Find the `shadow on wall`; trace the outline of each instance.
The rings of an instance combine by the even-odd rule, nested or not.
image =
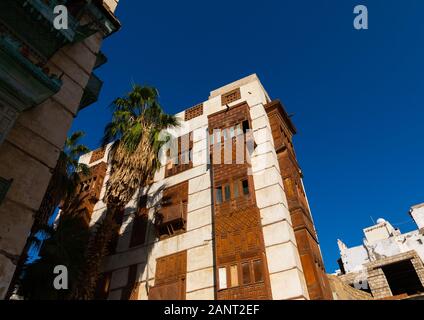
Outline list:
[[[137,198],[137,205],[134,207],[126,207],[120,218],[116,221],[120,226],[125,225],[124,228],[119,228],[109,244],[109,253],[106,259],[118,253],[126,252],[129,249],[142,248],[140,256],[136,257],[136,262],[129,266],[126,285],[116,290],[121,289],[120,300],[138,300],[139,293],[141,285],[145,285],[146,292],[149,292],[148,279],[153,278],[148,267],[152,251],[158,236],[157,233],[157,221],[161,221],[161,216],[159,210],[171,200],[162,197],[163,192],[166,188],[166,184],[159,187],[154,193],[150,194],[151,185]],[[95,297],[99,300],[108,299],[112,273],[111,271],[107,271],[101,275],[98,281]],[[129,236],[129,241],[124,243],[124,248],[119,251],[119,245],[125,235]],[[124,224],[124,220],[130,219],[131,214],[133,217],[130,223]],[[151,208],[154,212],[152,216],[148,216]],[[105,215],[106,210],[100,219]],[[119,297],[113,297],[115,300]],[[141,278],[144,273],[145,277]]]

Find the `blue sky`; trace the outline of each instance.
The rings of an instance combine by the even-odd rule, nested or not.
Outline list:
[[[385,217],[404,231],[414,227],[406,213],[410,206],[424,201],[423,185],[424,177],[423,163],[424,151],[423,133],[424,69],[424,0],[349,0],[209,1],[121,1],[117,14],[123,25],[122,30],[105,41],[103,49],[110,61],[96,72],[105,82],[99,101],[80,113],[73,124],[72,131],[84,130],[87,135],[83,142],[92,149],[98,147],[104,126],[110,118],[108,106],[113,99],[129,91],[131,82],[152,85],[159,89],[163,106],[168,113],[175,113],[207,99],[209,91],[252,73],[257,73],[271,98],[281,98],[289,113],[295,113],[293,120],[299,132],[294,141],[297,154],[305,176],[304,180],[328,273],[337,268],[338,249],[335,239],[340,238],[350,246],[360,244],[363,236],[362,229],[372,224],[371,218]],[[359,32],[353,28],[353,7],[359,4],[367,5],[369,12],[369,30]]]

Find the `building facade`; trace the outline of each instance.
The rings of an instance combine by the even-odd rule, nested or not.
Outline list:
[[[39,208],[58,158],[73,120],[79,111],[96,101],[103,83],[92,71],[106,62],[106,57],[100,50],[103,39],[119,29],[120,23],[113,15],[119,0],[8,0],[0,2],[0,299],[4,298],[7,292],[17,264],[34,221],[33,217]],[[65,14],[68,23],[59,28],[55,27],[55,21],[59,14]]]
[[[178,147],[164,150],[164,160],[152,183],[141,191],[116,220],[122,226],[111,245],[111,252],[103,264],[103,275],[98,287],[97,299],[332,299],[331,290],[325,273],[317,237],[302,181],[302,174],[297,162],[292,142],[296,130],[280,101],[271,101],[256,75],[252,75],[210,92],[209,99],[176,115],[182,126],[168,131],[174,138],[170,144]],[[82,156],[79,161],[93,167],[102,167],[104,179],[92,178],[87,191],[101,187],[102,191],[93,199],[93,206],[88,209],[92,227],[104,215],[106,207],[102,200],[108,175],[106,166],[109,147]]]
[[[349,248],[339,239],[338,244],[341,256],[339,260],[340,269],[337,276],[344,282],[358,289],[370,293],[374,299],[393,298],[403,299],[423,295],[424,291],[424,217],[424,204],[419,204],[411,208],[409,213],[419,229],[402,234],[399,229],[394,228],[389,222],[383,219],[378,219],[376,224],[363,230],[365,237],[362,245]]]

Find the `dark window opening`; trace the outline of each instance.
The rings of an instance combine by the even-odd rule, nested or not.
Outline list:
[[[112,274],[111,272],[107,272],[100,275],[99,280],[98,280],[95,292],[95,300],[107,300],[109,292],[110,286],[110,282]]]
[[[248,120],[244,120],[242,123],[243,131],[245,133],[250,129],[249,122]]]
[[[231,199],[230,187],[231,186],[227,184],[226,186],[225,184],[225,199],[226,201]]]
[[[142,211],[141,211],[134,218],[132,230],[130,244],[130,248],[136,246],[141,245],[145,243],[146,234],[148,219],[148,215]]]
[[[221,204],[223,201],[222,187],[221,186],[216,188],[216,200],[217,204]]]
[[[423,286],[410,259],[381,267],[386,277],[388,283],[393,295],[397,295],[404,294],[412,295],[424,292]]]
[[[108,254],[111,255],[116,253],[116,250],[119,238],[119,232],[120,228],[122,225],[125,212],[125,208],[116,212],[115,213],[113,218],[115,223],[116,223],[116,230],[114,230],[114,232],[110,241],[108,244]]]
[[[243,193],[244,195],[248,195],[249,193],[249,189],[248,180],[243,180],[242,183]]]

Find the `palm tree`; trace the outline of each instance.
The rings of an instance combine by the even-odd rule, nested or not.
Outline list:
[[[59,158],[48,186],[47,190],[39,209],[35,215],[34,228],[39,229],[48,225],[48,221],[56,209],[59,205],[61,201],[65,202],[74,195],[75,190],[80,181],[81,175],[89,175],[89,169],[87,165],[79,163],[79,157],[84,154],[90,151],[86,146],[79,144],[79,140],[84,136],[84,132],[78,131],[67,138],[64,145],[64,149],[60,153]]]
[[[159,156],[158,154],[160,149],[166,141],[159,138],[162,130],[177,126],[178,122],[174,116],[165,114],[158,102],[158,91],[153,87],[134,85],[131,92],[125,96],[117,99],[111,104],[113,113],[111,122],[106,125],[102,145],[106,146],[109,142],[114,142],[109,153],[110,171],[110,176],[106,184],[106,190],[104,198],[107,208],[105,215],[98,225],[93,237],[90,241],[87,253],[87,263],[85,268],[81,271],[80,284],[74,294],[74,299],[92,299],[94,294],[99,275],[101,262],[108,252],[108,245],[113,235],[119,227],[115,221],[115,216],[121,212],[141,187],[145,186],[160,166]]]
[[[83,145],[79,144],[79,140],[84,136],[83,132],[79,131],[74,133],[66,139],[63,150],[61,151],[56,165],[54,169],[45,194],[43,198],[39,209],[34,216],[34,222],[25,246],[17,264],[17,267],[8,292],[8,297],[10,297],[21,274],[24,266],[27,261],[29,249],[35,244],[39,242],[36,235],[45,230],[49,230],[49,220],[53,215],[61,202],[70,201],[79,182],[81,175],[88,175],[88,167],[78,162],[80,156],[90,151]]]

